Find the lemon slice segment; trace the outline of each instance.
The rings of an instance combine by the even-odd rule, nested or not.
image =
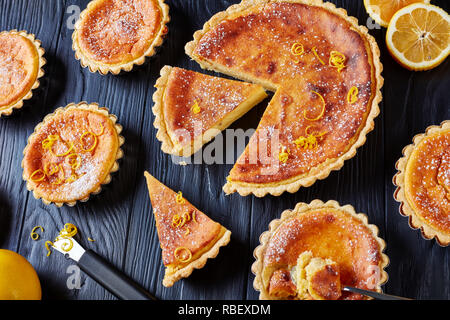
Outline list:
[[[384,27],[387,27],[393,15],[399,10],[411,4],[420,2],[429,4],[430,0],[364,0],[364,5],[368,14],[373,19],[380,25]]]
[[[395,13],[389,24],[386,36],[387,47],[394,59],[407,69],[417,71],[428,70],[434,68],[444,61],[450,52],[450,16],[443,9],[430,4],[416,3],[403,8]]]

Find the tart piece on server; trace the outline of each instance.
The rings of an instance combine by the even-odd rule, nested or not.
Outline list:
[[[256,260],[252,267],[252,271],[255,275],[254,286],[256,290],[260,292],[260,299],[269,300],[287,299],[292,300],[314,299],[323,300],[348,299],[367,299],[359,294],[339,291],[343,286],[350,286],[362,289],[381,292],[381,287],[387,280],[387,273],[383,270],[389,264],[389,259],[383,252],[385,245],[384,241],[378,237],[378,230],[376,226],[369,224],[365,215],[356,213],[351,205],[341,206],[335,201],[329,201],[325,203],[319,200],[313,200],[310,204],[298,203],[294,210],[287,210],[283,212],[280,219],[273,220],[269,225],[269,230],[263,233],[260,238],[261,243],[255,250],[254,255]]]

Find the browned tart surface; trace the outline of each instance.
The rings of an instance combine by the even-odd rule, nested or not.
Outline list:
[[[419,217],[429,225],[435,229],[450,236],[450,130],[447,130],[425,137],[414,150],[408,160],[405,177],[405,194],[408,202]]]
[[[114,124],[106,115],[89,110],[79,109],[70,109],[47,118],[35,131],[29,140],[24,156],[23,164],[24,170],[24,178],[34,186],[34,192],[47,201],[56,202],[69,202],[84,199],[101,185],[109,174],[115,161],[119,146],[118,134]]]
[[[39,55],[32,41],[18,34],[2,33],[0,36],[0,109],[7,107],[19,100],[29,92],[36,80],[39,69]]]
[[[94,61],[109,65],[123,64],[142,56],[151,45],[158,30],[160,29],[162,21],[162,10],[157,0],[96,0],[95,4],[90,7],[83,20],[78,33],[78,43],[84,54]]]
[[[245,11],[231,15],[207,31],[199,40],[191,55],[198,61],[203,62],[210,68],[258,83],[276,92],[265,112],[257,130],[268,134],[255,134],[244,152],[230,173],[230,181],[254,184],[276,183],[307,174],[313,168],[323,164],[326,160],[340,157],[354,144],[366,122],[377,86],[371,50],[366,36],[361,34],[349,21],[323,7],[291,2],[270,2],[251,7]],[[249,146],[268,145],[267,154],[279,162],[280,169],[267,175],[267,167],[273,165],[266,160],[262,161],[259,152],[257,161],[251,161]],[[267,141],[274,130],[280,130],[279,143],[271,146]]]
[[[283,223],[276,231],[269,241],[263,256],[263,280],[268,290],[269,294],[278,293],[278,297],[285,298],[293,298],[295,292],[284,291],[283,288],[292,288],[293,281],[288,272],[281,278],[282,270],[287,271],[291,267],[296,265],[299,255],[306,251],[310,251],[314,256],[324,259],[330,259],[336,263],[339,269],[340,282],[343,286],[347,285],[365,289],[370,289],[375,272],[380,271],[381,257],[380,245],[370,229],[359,220],[344,211],[324,208],[308,211]],[[314,290],[327,297],[337,274],[325,269],[323,273],[318,272],[313,280]],[[360,295],[344,293],[340,299],[362,299]]]

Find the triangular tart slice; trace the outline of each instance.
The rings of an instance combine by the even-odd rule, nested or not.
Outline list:
[[[153,112],[155,116],[154,126],[158,129],[156,138],[162,142],[162,151],[174,155],[187,157],[194,153],[232,123],[268,96],[262,86],[239,81],[216,77],[176,67],[166,66],[161,69],[161,75],[155,85],[157,89],[153,97],[154,103]]]
[[[160,182],[146,171],[144,174],[146,178],[162,252],[162,259],[166,269],[163,281],[163,285],[170,288],[175,282],[190,275],[194,269],[199,269],[204,267],[208,258],[215,258],[219,251],[220,247],[227,245],[230,240],[231,232],[221,225],[211,219],[192,205],[183,197],[181,192],[176,193],[172,190]]]

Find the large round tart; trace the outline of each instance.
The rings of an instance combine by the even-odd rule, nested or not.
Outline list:
[[[23,172],[23,179],[27,181],[27,189],[31,191],[36,199],[42,198],[42,201],[46,204],[54,203],[58,206],[65,204],[72,206],[78,201],[87,201],[90,195],[101,192],[101,186],[111,181],[111,173],[117,171],[119,167],[117,160],[124,156],[120,146],[125,142],[120,134],[122,127],[116,123],[117,118],[113,115],[109,114],[107,108],[99,108],[97,104],[89,104],[82,102],[78,104],[70,104],[63,108],[59,108],[52,114],[45,117],[43,121],[37,125],[24,150],[24,157],[22,162]]]
[[[256,260],[251,269],[255,275],[254,286],[256,290],[260,291],[260,299],[310,299],[299,295],[300,288],[296,283],[296,274],[304,254],[308,253],[318,259],[333,261],[333,268],[339,269],[341,286],[351,286],[368,290],[381,291],[380,286],[387,281],[387,275],[384,269],[387,265],[389,260],[383,252],[385,245],[384,241],[378,237],[378,230],[376,226],[368,224],[365,214],[357,214],[351,205],[341,206],[335,201],[324,202],[315,199],[310,204],[298,203],[294,210],[287,210],[283,212],[280,219],[273,220],[269,226],[269,230],[260,236],[261,245],[256,248],[254,254]],[[359,295],[350,293],[338,292],[339,299],[364,299]],[[330,287],[323,281],[318,281],[319,292]],[[324,280],[331,277],[320,277]],[[335,275],[334,270],[331,275]],[[325,297],[330,296],[325,293]]]
[[[349,17],[344,9],[336,8],[333,4],[316,0],[244,0],[239,4],[231,6],[226,10],[215,15],[204,25],[203,29],[194,33],[194,40],[186,45],[186,52],[204,68],[224,73],[240,79],[259,84],[275,93],[246,149],[230,172],[223,190],[228,194],[235,192],[245,195],[252,193],[258,197],[268,194],[279,195],[284,191],[295,192],[302,186],[309,186],[317,180],[326,178],[332,170],[340,170],[345,160],[355,156],[357,148],[364,144],[366,134],[374,128],[373,120],[379,113],[380,91],[383,81],[380,75],[382,68],[379,58],[379,50],[375,40],[363,26],[359,26],[356,18]]]
[[[102,74],[110,73],[117,74],[122,70],[129,71],[136,65],[144,64],[145,58],[155,54],[155,47],[160,46],[168,30],[166,26],[170,19],[168,14],[169,8],[162,0],[95,0],[90,2],[85,10],[81,13],[80,18],[75,25],[75,29],[72,38],[76,58],[80,60],[82,67],[88,67],[93,72],[98,71]]]
[[[32,90],[37,88],[40,85],[38,79],[44,75],[42,68],[46,62],[43,56],[44,50],[40,45],[40,41],[36,39],[33,34],[28,34],[24,31],[11,30],[0,32],[0,116],[5,115],[10,115],[14,109],[22,108],[24,100],[32,98]]]
[[[424,237],[428,239],[435,238],[440,245],[445,246],[450,245],[450,121],[446,120],[439,126],[432,126],[427,129],[425,134],[421,134],[414,137],[413,144],[404,148],[402,157],[396,164],[398,171],[393,180],[398,187],[394,196],[397,201],[401,202],[400,213],[405,216],[409,216],[410,226],[416,229],[420,228]]]

